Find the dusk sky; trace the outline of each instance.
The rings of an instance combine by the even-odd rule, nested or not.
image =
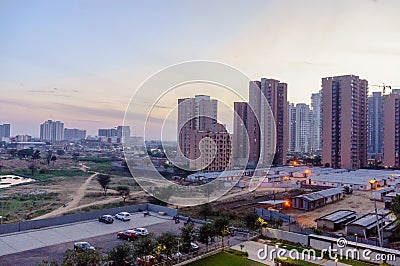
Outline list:
[[[39,135],[39,124],[48,119],[62,120],[67,128],[84,128],[92,135],[96,134],[98,128],[111,127],[121,124],[126,107],[133,92],[152,74],[170,65],[190,60],[209,60],[221,62],[239,69],[253,79],[265,77],[278,79],[288,83],[288,99],[292,102],[310,102],[310,94],[320,89],[322,77],[346,74],[355,74],[368,80],[370,84],[388,84],[400,88],[400,1],[243,1],[8,1],[0,0],[0,123],[8,122],[12,124],[12,134],[24,134]],[[370,87],[370,91],[378,91],[378,87]]]

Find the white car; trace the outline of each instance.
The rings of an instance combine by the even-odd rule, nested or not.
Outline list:
[[[121,212],[117,214],[116,213],[115,218],[120,220],[123,221],[130,221],[130,213],[126,212]]]
[[[74,244],[74,250],[77,251],[81,251],[83,252],[91,250],[95,250],[96,249],[87,242],[77,242],[75,243]]]
[[[135,228],[134,230],[138,236],[145,236],[149,234],[148,230],[145,228]]]

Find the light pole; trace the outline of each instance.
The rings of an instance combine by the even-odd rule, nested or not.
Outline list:
[[[335,261],[335,265],[337,266],[338,265],[337,262],[338,264],[338,259],[336,257]]]
[[[375,182],[376,184],[376,179],[372,179],[374,180],[370,180],[369,182],[371,185],[371,197],[373,198],[374,202],[375,213],[376,217],[378,237],[379,239],[379,244],[381,248],[382,246],[382,241],[383,243],[381,236],[379,220],[379,216],[378,216],[376,200],[373,196],[372,193],[373,192],[372,187]]]
[[[356,232],[355,236],[356,242],[356,249],[358,249],[358,236]]]

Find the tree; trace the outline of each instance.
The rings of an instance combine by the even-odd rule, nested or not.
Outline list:
[[[7,154],[9,154],[11,158],[15,158],[17,154],[17,149],[8,149],[7,152]]]
[[[107,195],[107,192],[109,185],[111,181],[111,177],[108,175],[102,174],[98,174],[97,176],[97,180],[101,186],[104,192],[104,197],[108,196]]]
[[[127,186],[119,186],[118,185],[117,190],[122,198],[123,198],[123,202],[125,203],[127,197],[129,196],[130,192],[130,188]]]
[[[31,175],[33,176],[37,170],[37,165],[36,167],[35,162],[34,164],[33,162],[29,164],[28,169],[32,170],[31,171]]]
[[[96,250],[90,250],[83,252],[77,252],[73,250],[69,249],[65,252],[64,257],[64,259],[62,265],[63,266],[94,266],[101,265],[104,261],[104,259],[100,252]]]
[[[177,252],[178,242],[178,236],[170,232],[166,232],[164,233],[158,237],[157,241],[160,247],[161,246],[163,250],[163,252],[164,254],[170,257]]]
[[[180,237],[182,241],[182,250],[186,252],[187,252],[190,250],[191,242],[195,241],[196,237],[195,232],[195,228],[193,223],[187,223],[185,226],[181,227],[181,232]]]
[[[211,224],[205,223],[207,224],[203,224],[199,229],[199,233],[198,240],[202,243],[206,245],[208,252],[208,245],[215,241],[214,240],[216,233],[216,232]]]
[[[33,153],[33,149],[30,148],[28,149],[24,149],[18,150],[17,155],[21,158],[27,158],[32,157],[32,156],[34,152]]]
[[[400,195],[398,195],[394,198],[393,198],[392,202],[390,204],[390,209],[392,213],[396,216],[398,221],[400,221]]]
[[[77,152],[73,153],[72,158],[75,163],[76,166],[79,160],[79,153],[75,153]]]
[[[134,256],[138,258],[142,258],[143,256],[150,255],[156,255],[156,252],[158,244],[155,240],[154,234],[150,233],[149,235],[140,237],[140,238],[133,243]]]
[[[212,212],[212,207],[210,203],[207,203],[203,204],[200,208],[200,215],[202,215],[203,216],[205,221],[207,221],[207,216],[211,214]]]
[[[32,158],[35,162],[36,161],[40,159],[40,151],[39,150],[35,150],[33,154],[32,153]]]
[[[54,168],[55,161],[57,160],[57,157],[54,155],[53,155],[50,160],[51,160],[51,161],[53,165]]]
[[[256,229],[257,227],[256,223],[258,218],[258,215],[254,212],[249,212],[246,216],[246,227],[252,230]]]
[[[228,226],[229,226],[229,220],[225,217],[218,217],[213,223],[212,225],[215,231],[216,235],[220,237],[221,238],[222,246],[224,246],[224,237],[230,234]]]
[[[133,246],[129,244],[125,243],[126,244],[116,246],[116,247],[109,251],[108,254],[107,258],[109,265],[117,266],[122,265],[120,266],[134,265],[136,258],[134,254]]]

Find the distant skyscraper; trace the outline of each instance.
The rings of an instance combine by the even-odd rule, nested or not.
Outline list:
[[[98,136],[107,137],[109,138],[113,137],[117,137],[117,129],[113,128],[109,128],[111,129],[98,129]]]
[[[195,98],[186,98],[178,99],[178,144],[180,147],[182,153],[186,158],[190,150],[183,144],[188,143],[190,137],[187,131],[190,130],[203,130],[213,124],[217,123],[217,101],[213,99],[206,95],[196,95]]]
[[[11,125],[6,123],[7,124],[4,124],[0,125],[0,141],[2,137],[9,138],[10,138]]]
[[[64,133],[64,123],[57,121],[56,121],[49,120],[44,122],[44,123],[40,125],[40,139],[42,140],[55,142],[56,141],[62,141],[64,137],[63,135]]]
[[[64,131],[64,140],[74,141],[79,140],[85,139],[86,137],[86,130],[76,129],[71,129],[65,128]]]
[[[383,96],[384,127],[383,148],[383,163],[385,166],[399,168],[400,166],[400,94],[394,93]]]
[[[321,91],[317,93],[313,93],[311,97],[311,112],[310,133],[310,148],[312,152],[320,151],[322,148],[322,93]]]
[[[190,159],[189,168],[204,171],[221,171],[231,167],[231,137],[224,125],[217,123],[217,101],[206,95],[196,95],[195,98],[190,98],[178,99],[178,144],[181,151],[186,158]]]
[[[248,164],[248,162],[246,159],[249,155],[249,139],[247,131],[248,125],[248,109],[249,107],[247,102],[234,102],[234,109],[235,113],[234,120],[234,126],[233,131],[234,129],[233,142],[233,148],[234,164],[237,165],[244,166]]]
[[[332,167],[337,168],[358,169],[367,165],[367,104],[368,82],[353,75],[322,78],[322,84],[323,113],[322,160],[323,165],[327,163]]]
[[[310,117],[311,113],[308,105],[301,103],[294,105],[292,102],[289,106],[289,151],[294,152],[302,152],[302,153],[310,151]]]
[[[130,134],[131,136],[130,130],[130,126],[118,126],[117,129],[117,137],[122,139],[120,140],[125,143],[125,142],[130,140]]]
[[[288,111],[289,115],[289,121],[288,119],[289,126],[289,146],[288,150],[291,152],[294,152],[296,147],[296,109],[295,104],[291,103],[290,102]]]
[[[250,130],[250,134],[254,134],[254,138],[251,138],[257,140],[253,143],[250,143],[251,151],[255,156],[261,160],[262,164],[268,163],[272,160],[272,165],[281,165],[286,164],[286,155],[288,147],[289,132],[288,125],[287,87],[287,84],[273,79],[262,78],[261,81],[254,81],[250,82],[249,91],[249,104],[253,107],[255,115],[260,123],[258,124],[256,118],[254,121],[253,130]],[[269,106],[261,99],[263,94]],[[275,154],[273,154],[273,147],[275,143]],[[273,126],[275,123],[275,132]],[[276,136],[274,144],[274,136]]]
[[[300,104],[296,104],[296,129],[295,140],[296,138],[295,145],[295,151],[304,153],[305,152],[309,152],[310,150],[310,110],[309,105],[302,103],[298,103]]]
[[[378,154],[382,154],[383,144],[383,126],[384,122],[383,113],[383,100],[381,92],[373,92],[372,95],[368,97],[368,153],[371,155]]]

